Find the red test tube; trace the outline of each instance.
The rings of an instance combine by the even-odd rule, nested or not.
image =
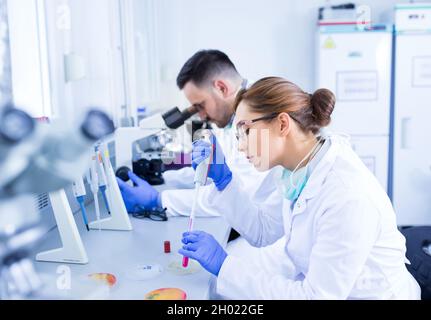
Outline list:
[[[164,244],[164,253],[171,253],[171,248],[170,241],[165,241]]]

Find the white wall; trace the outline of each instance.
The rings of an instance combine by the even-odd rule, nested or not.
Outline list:
[[[203,1],[199,0],[162,0],[157,3],[160,7],[158,19],[158,35],[162,80],[162,92],[161,103],[167,107],[171,104],[186,103],[175,86],[175,78],[183,63],[197,50],[205,48],[215,48],[226,52],[231,58],[244,77],[255,80],[268,75],[278,75],[290,79],[309,91],[314,89],[314,43],[318,11],[318,7],[326,4],[325,0],[234,0]],[[380,22],[382,16],[392,16],[393,5],[403,1],[389,0],[365,0],[360,3],[371,6],[371,14],[374,22]],[[331,1],[332,5],[349,1]]]
[[[154,109],[169,108],[175,105],[185,107],[187,103],[175,83],[176,76],[183,64],[192,54],[201,49],[215,48],[226,52],[237,66],[242,75],[252,81],[268,75],[278,75],[290,79],[309,91],[314,90],[314,60],[317,8],[325,4],[326,0],[217,0],[133,0],[135,5],[134,20],[137,58],[136,65],[137,99],[135,107],[149,103]],[[119,29],[117,18],[109,8],[119,0],[43,0],[47,7],[48,42],[50,47],[51,85],[54,114],[65,108],[66,86],[64,82],[63,54],[68,53],[64,46],[70,36],[70,51],[84,57],[87,62],[87,78],[73,82],[73,107],[68,108],[70,116],[78,108],[91,104],[105,107],[120,114],[120,106],[124,101],[119,63],[121,53],[119,49],[119,35],[112,31]],[[390,12],[397,0],[366,0],[361,3],[370,5],[373,20],[378,22],[383,13]],[[67,36],[65,30],[59,30],[58,21],[61,14],[58,10],[59,5],[70,4],[72,29]],[[20,0],[28,3],[36,0]],[[26,31],[20,24],[19,30]],[[345,1],[332,1],[336,4]]]
[[[51,104],[49,90],[48,66],[46,48],[46,42],[39,30],[45,27],[39,11],[41,10],[40,3],[35,0],[17,0],[13,1],[9,0],[8,5],[9,35],[10,39],[11,65],[13,99],[15,104],[35,117],[50,116],[51,110]]]
[[[121,106],[124,102],[124,90],[121,67],[120,34],[118,2],[114,0],[45,0],[49,54],[51,89],[54,116],[60,116],[72,120],[89,107],[97,107],[105,111],[115,118],[119,117]],[[66,56],[75,57],[78,67],[72,68],[75,73],[66,80],[65,61]]]

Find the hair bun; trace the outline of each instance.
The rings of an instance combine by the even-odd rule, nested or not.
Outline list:
[[[315,93],[311,95],[311,106],[313,111],[312,113],[315,120],[315,124],[321,127],[325,127],[329,125],[331,121],[331,116],[334,110],[336,101],[335,95],[331,91],[327,89],[318,89]]]

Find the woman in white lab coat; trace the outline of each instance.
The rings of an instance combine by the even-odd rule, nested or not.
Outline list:
[[[405,266],[405,240],[398,230],[395,215],[388,197],[375,178],[352,150],[346,138],[335,135],[323,134],[322,128],[329,125],[335,104],[335,97],[329,90],[321,89],[311,95],[304,92],[296,85],[281,78],[272,77],[260,80],[247,90],[241,91],[237,96],[235,122],[239,144],[239,148],[260,172],[280,165],[285,169],[279,180],[280,196],[284,198],[283,214],[284,236],[274,244],[258,250],[252,257],[240,258],[227,254],[212,236],[202,231],[188,232],[183,235],[184,246],[179,253],[198,261],[205,269],[217,276],[217,293],[230,299],[420,299],[420,288]],[[240,183],[225,163],[216,160],[210,167],[209,176],[214,180],[216,190],[211,200],[215,203],[229,195],[231,200],[223,207],[230,215],[248,210],[251,216],[263,218],[253,221],[265,221],[265,213],[250,202]],[[200,140],[194,145],[193,162],[195,166],[204,160],[213,149]],[[214,139],[215,149],[220,149]]]

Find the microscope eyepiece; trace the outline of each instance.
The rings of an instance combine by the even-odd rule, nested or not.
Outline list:
[[[171,129],[177,129],[183,125],[185,121],[189,119],[191,117],[198,112],[197,108],[193,106],[191,106],[183,111],[183,112],[180,111],[178,107],[176,107],[170,110],[164,114],[162,116],[165,122],[167,127]]]
[[[107,114],[101,111],[97,110],[92,110],[88,112],[84,122],[81,127],[83,134],[89,139],[95,141],[99,140],[104,137],[114,132],[115,128],[112,120],[108,116]]]
[[[15,108],[11,106],[6,106],[3,110],[2,114],[0,116],[0,139],[4,140],[7,143],[11,144],[15,144],[21,141],[31,134],[35,128],[35,124],[33,119],[25,112],[21,110]]]

